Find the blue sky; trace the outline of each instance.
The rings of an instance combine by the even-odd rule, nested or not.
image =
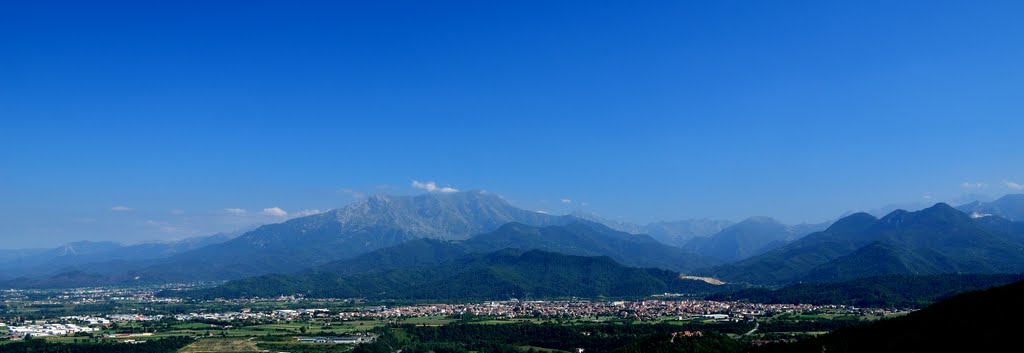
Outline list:
[[[371,193],[413,194],[412,181],[435,181],[442,187],[491,190],[524,208],[561,213],[578,208],[636,222],[701,217],[736,219],[765,214],[788,222],[823,221],[848,211],[899,203],[963,200],[966,194],[996,196],[1019,191],[1024,183],[1024,99],[1024,5],[1020,2],[936,1],[554,2],[331,2],[302,4],[274,2],[85,2],[9,1],[0,5],[0,235],[5,248],[51,245],[77,239],[133,241],[201,235],[294,216],[300,211],[336,208]]]

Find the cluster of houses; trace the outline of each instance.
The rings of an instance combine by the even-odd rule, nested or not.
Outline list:
[[[353,336],[331,337],[307,337],[297,338],[297,341],[302,342],[320,343],[341,344],[357,344],[373,342],[377,337],[368,335],[366,336]]]
[[[37,324],[21,326],[6,326],[8,335],[15,338],[23,338],[27,336],[37,337],[52,336],[58,336],[69,335],[81,332],[93,332],[98,329],[95,328],[79,326],[74,324],[55,324]]]
[[[506,318],[529,317],[617,317],[643,321],[672,317],[681,320],[695,318],[723,321],[735,321],[779,313],[796,313],[829,308],[851,312],[863,312],[870,309],[860,309],[838,306],[827,306],[780,304],[767,304],[697,300],[653,300],[631,301],[522,301],[512,300],[508,301],[461,304],[435,304],[389,307],[368,307],[361,310],[341,312],[335,315],[343,320],[366,319],[385,319],[432,316],[471,315]]]

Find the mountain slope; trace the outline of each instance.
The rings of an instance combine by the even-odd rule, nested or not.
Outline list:
[[[825,225],[811,225],[787,226],[776,220],[768,217],[752,217],[726,228],[715,234],[708,237],[692,238],[683,248],[699,254],[719,259],[725,261],[737,261],[783,245],[802,236],[825,228]]]
[[[578,220],[563,226],[532,227],[519,223],[509,223],[492,232],[484,233],[463,241],[444,241],[432,239],[419,239],[377,250],[350,259],[335,261],[318,267],[317,271],[348,275],[382,272],[388,270],[437,264],[464,257],[470,254],[488,253],[504,249],[537,250],[580,256],[607,256],[627,266],[659,268],[677,271],[687,271],[713,264],[713,260],[702,257],[678,248],[664,245],[645,235],[636,235],[616,231],[599,224],[582,220]]]
[[[1013,221],[1024,221],[1024,194],[1009,194],[990,202],[979,202],[977,201],[956,207],[960,210],[975,217],[979,217],[987,215],[993,215]]]
[[[261,227],[230,241],[172,257],[166,261],[140,271],[144,277],[202,279],[229,279],[274,272],[283,273],[299,271],[415,239],[424,238],[448,240],[466,239],[472,235],[494,230],[509,221],[539,226],[567,223],[571,218],[549,215],[515,208],[495,195],[481,191],[453,193],[431,193],[415,196],[373,196],[343,208]]]
[[[711,295],[708,299],[725,301],[736,300],[745,300],[758,303],[779,303],[829,305],[842,304],[863,307],[890,307],[901,308],[922,307],[957,294],[973,290],[985,289],[1024,280],[1024,274],[941,274],[939,275],[891,275],[870,277],[835,283],[799,283],[775,290],[763,288],[752,288],[731,292]]]
[[[589,257],[573,256],[535,250],[526,251],[507,249],[491,253],[469,256],[441,264],[413,269],[399,269],[366,275],[344,276],[321,272],[298,275],[267,275],[229,282],[219,287],[191,292],[174,292],[161,294],[199,298],[269,297],[300,294],[309,297],[362,297],[376,299],[428,299],[432,300],[534,298],[571,297],[610,297],[643,296],[664,292],[705,291],[714,290],[714,286],[698,281],[680,279],[678,274],[671,271],[625,267],[606,257]]]
[[[734,224],[733,221],[709,219],[705,218],[703,219],[693,219],[674,221],[665,221],[649,223],[640,228],[639,234],[647,234],[659,241],[666,244],[674,246],[681,247],[687,243],[690,239],[709,236],[718,232]]]
[[[710,271],[728,280],[756,283],[783,283],[799,280],[822,281],[838,281],[885,274],[989,273],[1000,272],[1018,272],[1024,269],[1024,246],[1017,236],[994,231],[992,227],[942,203],[917,212],[895,211],[878,221],[868,214],[855,214],[839,221],[824,231],[810,235],[782,248],[736,263],[717,268]]]
[[[613,230],[600,224],[581,220],[563,226],[531,227],[516,223],[510,223],[493,232],[481,234],[462,242],[465,247],[477,252],[488,252],[506,248],[530,250],[534,249],[580,256],[607,256],[627,266],[660,268],[678,271],[689,271],[716,263],[714,260],[674,247],[665,245],[646,235],[630,234]]]
[[[626,222],[612,221],[590,213],[575,211],[571,215],[578,218],[602,224],[612,229],[633,234],[646,234],[660,242],[671,246],[682,247],[690,240],[695,238],[711,236],[736,223],[731,221],[710,219],[692,219],[672,221],[663,221],[640,225]]]
[[[837,281],[883,274],[987,273],[1016,272],[1024,269],[1024,244],[1002,234],[993,233],[965,214],[945,204],[938,204],[930,208],[916,212],[896,211],[885,217],[871,230],[876,241],[852,253],[816,267],[803,277],[806,281]]]
[[[852,252],[869,243],[858,235],[876,222],[876,218],[866,213],[857,213],[839,220],[824,231],[811,234],[785,246],[751,258],[703,271],[703,274],[713,275],[729,281],[765,284],[785,283],[795,281],[811,268]]]
[[[379,273],[397,269],[407,269],[435,265],[452,261],[469,256],[473,251],[456,242],[425,238],[421,238],[362,254],[350,259],[333,261],[318,267],[314,271],[329,273],[339,276]]]
[[[47,276],[64,272],[72,273],[87,270],[91,272],[103,272],[104,268],[119,269],[127,262],[142,263],[225,242],[239,235],[242,232],[229,232],[165,242],[156,242],[128,245],[112,242],[100,242],[84,241],[68,243],[52,249],[23,251],[17,257],[13,257],[6,262],[0,263],[6,270],[5,274],[23,277]]]

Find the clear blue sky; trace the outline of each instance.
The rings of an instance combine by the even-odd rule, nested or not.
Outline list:
[[[74,2],[4,1],[0,13],[0,247],[44,246],[77,239],[133,241],[198,235],[287,218],[261,213],[276,206],[292,216],[303,210],[336,208],[371,193],[416,194],[411,181],[435,181],[443,187],[492,190],[524,208],[560,212],[581,208],[607,216],[641,222],[699,217],[737,219],[752,215],[771,215],[788,222],[823,221],[850,210],[875,208],[891,203],[962,199],[963,194],[1003,195],[1024,182],[1024,2],[946,1],[708,1],[624,2],[599,1],[331,2],[323,3],[176,1]]]

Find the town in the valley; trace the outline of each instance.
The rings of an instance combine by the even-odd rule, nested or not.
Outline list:
[[[191,288],[194,284],[131,288],[83,288],[63,290],[7,290],[0,292],[3,308],[0,326],[4,341],[43,339],[54,341],[105,340],[129,344],[135,344],[163,337],[186,335],[257,342],[263,338],[298,345],[334,345],[351,346],[375,341],[373,329],[381,326],[404,324],[437,326],[453,323],[538,323],[551,322],[562,324],[627,323],[631,324],[660,323],[678,324],[753,323],[757,332],[745,332],[778,339],[778,334],[763,329],[757,330],[761,322],[823,320],[871,320],[908,313],[909,309],[891,308],[864,308],[842,305],[783,304],[702,300],[674,294],[665,294],[639,300],[524,300],[486,301],[467,303],[422,303],[374,302],[358,298],[334,299],[310,299],[292,296],[275,298],[196,301],[159,297],[156,292],[168,289]],[[679,331],[688,335],[701,335],[700,331]]]

